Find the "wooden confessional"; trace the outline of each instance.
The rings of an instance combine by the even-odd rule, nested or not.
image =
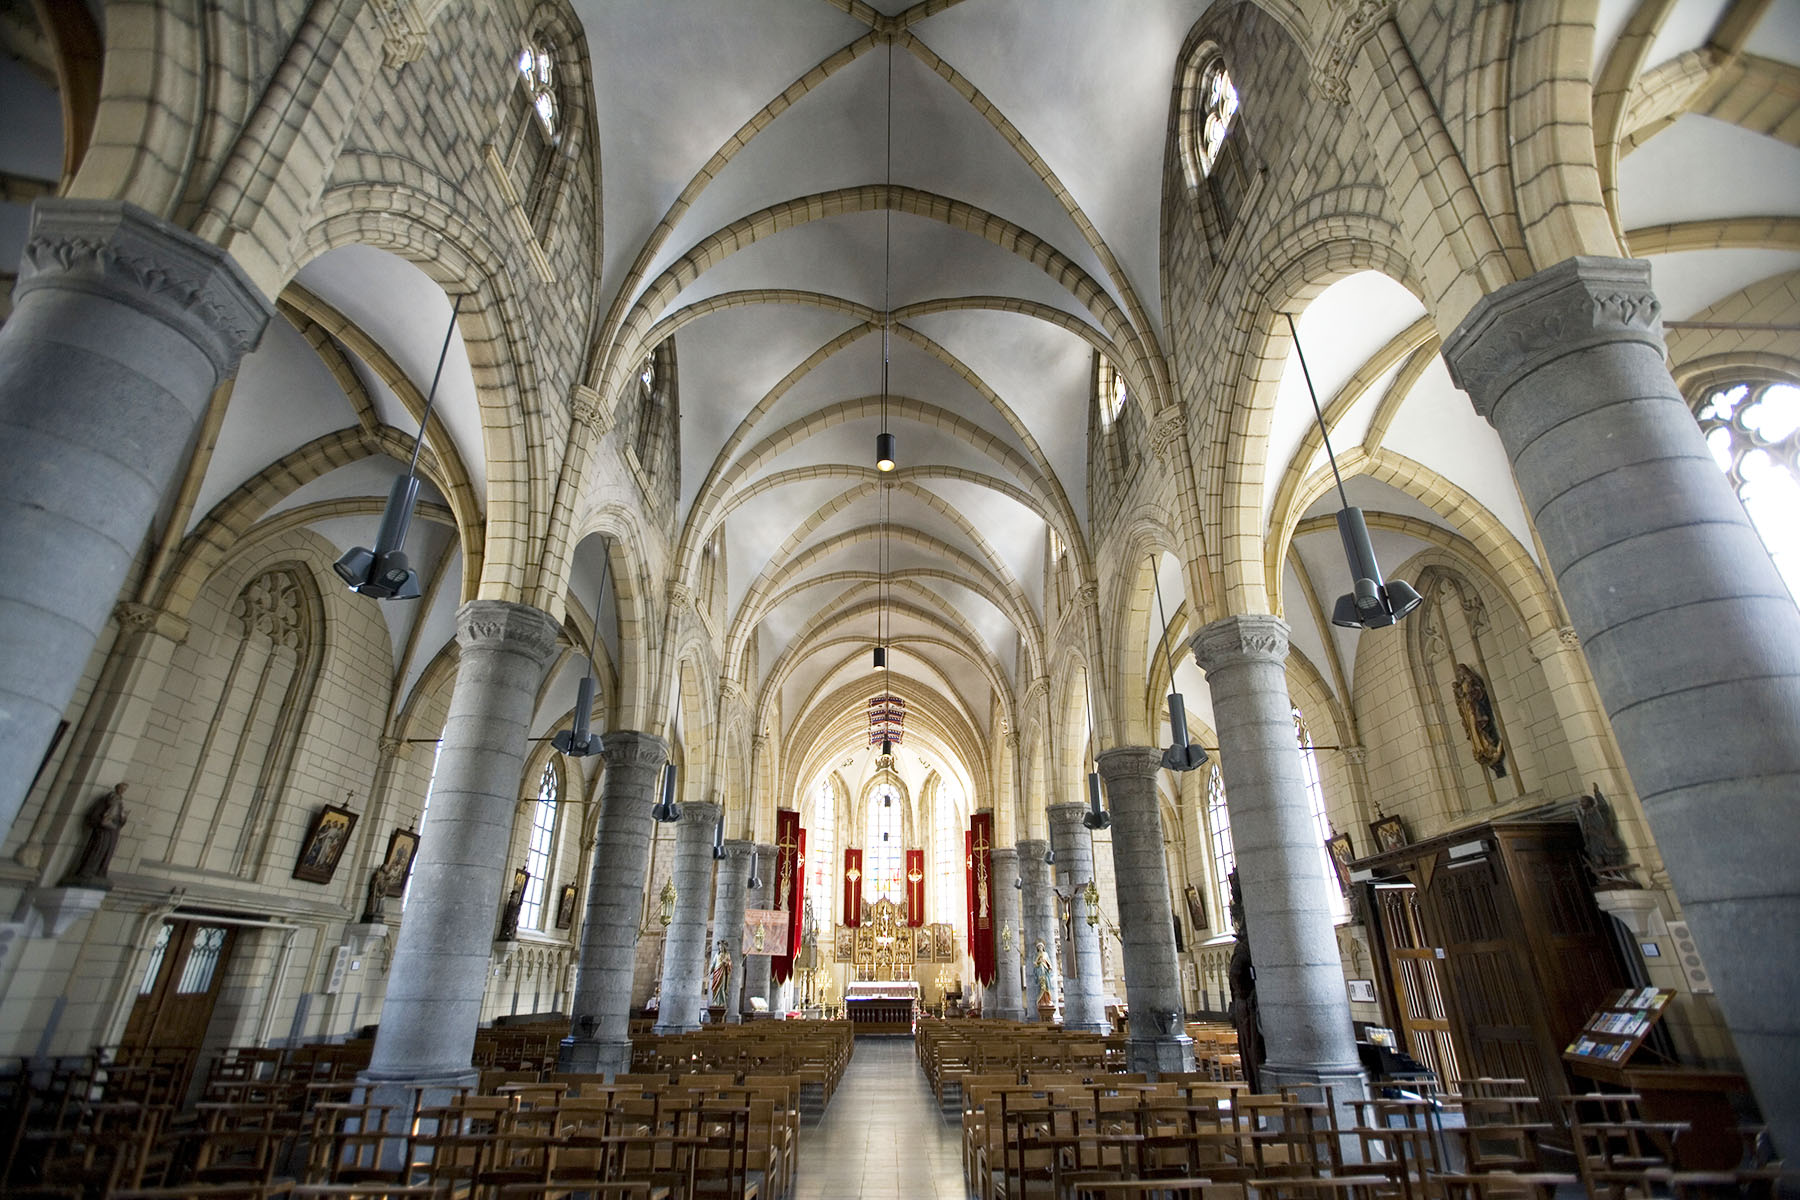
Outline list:
[[[1498,820],[1359,860],[1352,869],[1372,875],[1361,891],[1386,1021],[1402,1034],[1407,1052],[1437,1073],[1441,1084],[1483,1076],[1526,1079],[1544,1104],[1543,1119],[1562,1123],[1557,1097],[1589,1088],[1567,1073],[1561,1053],[1593,1011],[1629,982],[1607,923],[1596,904],[1582,856],[1580,830],[1574,822]]]

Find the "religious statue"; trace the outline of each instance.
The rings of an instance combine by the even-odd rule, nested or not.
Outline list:
[[[1256,995],[1255,970],[1248,941],[1243,901],[1236,870],[1228,876],[1231,915],[1236,929],[1236,942],[1228,970],[1232,1020],[1238,1034],[1238,1046],[1242,1070],[1252,1092],[1260,1091],[1258,1077],[1266,1052],[1260,1032],[1259,1007]]]
[[[1457,707],[1475,759],[1478,763],[1492,770],[1496,777],[1506,777],[1505,750],[1485,683],[1479,674],[1466,664],[1457,663],[1453,688]]]
[[[733,961],[729,945],[722,941],[718,945],[711,969],[710,986],[711,1004],[715,1006],[726,1006],[733,965]]]
[[[524,896],[530,877],[528,871],[519,867],[514,874],[514,886],[508,894],[503,907],[500,928],[499,941],[516,940]]]
[[[1078,976],[1078,957],[1075,944],[1075,935],[1073,919],[1075,891],[1073,885],[1067,894],[1054,888],[1050,889],[1056,911],[1056,918],[1061,927],[1061,936],[1065,973],[1071,977]]]
[[[1583,856],[1594,876],[1597,888],[1604,890],[1619,890],[1637,887],[1628,857],[1629,853],[1618,833],[1615,812],[1596,784],[1591,795],[1583,794],[1576,799],[1577,814],[1583,845]]]
[[[118,844],[120,830],[127,821],[123,800],[126,784],[122,782],[90,805],[83,819],[88,832],[82,848],[60,882],[60,886],[107,889],[112,886],[107,871]]]
[[[372,872],[367,888],[365,904],[358,922],[365,924],[382,923],[385,919],[385,905],[391,888],[402,871],[398,863],[384,863]]]
[[[1036,952],[1032,965],[1037,993],[1037,1007],[1041,1008],[1047,1005],[1054,1006],[1053,987],[1053,970],[1045,944],[1041,939],[1035,943]]]

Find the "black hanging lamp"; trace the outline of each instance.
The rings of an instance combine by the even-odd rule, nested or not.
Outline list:
[[[1171,744],[1163,753],[1162,766],[1180,772],[1192,771],[1209,760],[1206,751],[1199,745],[1190,741],[1186,719],[1184,698],[1174,685],[1175,664],[1168,646],[1168,620],[1160,590],[1160,581],[1156,560],[1152,558],[1151,565],[1159,612],[1163,625],[1162,642],[1170,673],[1169,712],[1171,732]]]
[[[1375,629],[1395,625],[1422,602],[1422,598],[1410,584],[1400,580],[1383,581],[1361,509],[1349,503],[1292,316],[1284,313],[1328,457],[1341,503],[1336,519],[1352,578],[1352,591],[1338,598],[1333,610],[1332,624],[1347,628]]]
[[[1090,769],[1087,780],[1088,788],[1089,810],[1082,818],[1083,825],[1091,831],[1103,830],[1111,826],[1112,818],[1102,805],[1101,783],[1097,770],[1097,760],[1093,755],[1095,728],[1090,687],[1084,686],[1089,722],[1088,748],[1090,756]]]
[[[661,796],[652,811],[653,819],[660,823],[675,823],[681,819],[681,808],[676,802],[676,766],[673,756],[673,741],[678,724],[681,698],[680,686],[678,681],[676,687],[674,714],[670,722],[671,754],[663,769]]]
[[[553,748],[570,757],[585,757],[600,753],[601,739],[593,736],[590,729],[591,711],[596,688],[595,645],[598,641],[600,632],[600,615],[610,564],[610,556],[603,543],[603,563],[602,578],[596,596],[592,641],[588,658],[588,671],[579,682],[576,702],[570,729],[559,731],[552,739]]]
[[[888,428],[889,369],[891,322],[891,277],[892,173],[891,165],[893,88],[893,44],[891,39],[888,46],[887,87],[885,112],[886,136],[884,155],[886,186],[886,222],[884,236],[884,290],[882,364],[881,429],[877,436],[875,465],[882,474],[892,472],[897,466],[896,437]]]
[[[417,500],[418,488],[417,465],[463,296],[459,294],[454,298],[452,314],[428,394],[407,470],[391,486],[373,548],[351,547],[334,565],[334,569],[352,591],[381,600],[410,600],[422,595],[416,572],[410,566],[403,549]]]
[[[722,861],[727,857],[724,845],[724,815],[722,806],[716,822],[712,850],[712,856],[715,861]]]

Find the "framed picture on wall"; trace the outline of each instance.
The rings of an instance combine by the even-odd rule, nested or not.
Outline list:
[[[1376,994],[1373,981],[1368,979],[1352,979],[1347,981],[1348,987],[1348,997],[1352,1002],[1361,1003],[1376,1003]]]
[[[315,815],[301,844],[301,850],[292,874],[295,879],[323,884],[330,883],[359,815],[345,808],[327,805]]]
[[[1184,889],[1184,894],[1191,925],[1197,933],[1209,929],[1209,925],[1204,901],[1197,886],[1189,883]]]
[[[1378,854],[1403,847],[1410,843],[1410,838],[1402,819],[1397,816],[1383,816],[1370,824],[1370,829],[1376,845]]]
[[[409,878],[418,844],[418,834],[410,829],[395,828],[391,833],[383,866],[389,872],[388,877],[391,881],[385,894],[390,897],[401,897]]]
[[[1349,833],[1344,832],[1327,839],[1326,846],[1342,892],[1347,898],[1351,893],[1352,885],[1350,863],[1355,857]]]
[[[576,883],[564,884],[560,891],[555,923],[557,929],[571,929],[574,920],[578,890]]]

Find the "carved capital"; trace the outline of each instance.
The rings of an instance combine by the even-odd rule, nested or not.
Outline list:
[[[1201,628],[1190,643],[1201,670],[1209,673],[1240,664],[1255,662],[1284,665],[1289,645],[1289,626],[1281,618],[1265,614],[1241,614],[1216,621]]]
[[[629,730],[611,730],[602,735],[603,754],[608,767],[636,767],[659,768],[668,760],[669,742],[657,735]]]
[[[727,677],[720,680],[720,692],[722,700],[734,704],[742,704],[746,698],[746,693],[741,683],[732,678]]]
[[[756,844],[747,840],[728,839],[724,843],[724,847],[728,860],[748,862],[757,852]]]
[[[383,34],[385,64],[393,70],[419,59],[427,45],[428,32],[427,21],[416,0],[375,0],[372,6]]]
[[[1098,585],[1093,582],[1086,582],[1075,593],[1075,600],[1081,607],[1092,608],[1097,607],[1099,592]]]
[[[1015,730],[1009,730],[1004,736],[1004,743],[1009,751],[1016,753],[1020,744],[1020,734]]]
[[[164,638],[176,644],[184,644],[190,629],[189,622],[166,611],[152,606],[130,601],[123,601],[114,606],[113,616],[123,631],[150,633]]]
[[[1082,820],[1089,811],[1087,804],[1083,803],[1051,804],[1045,809],[1051,828],[1061,827],[1067,830],[1079,830],[1086,833]]]
[[[1444,345],[1443,356],[1455,384],[1467,392],[1481,416],[1490,418],[1501,396],[1529,373],[1573,351],[1620,342],[1637,342],[1653,347],[1659,356],[1666,355],[1658,302],[1650,286],[1650,265],[1643,260],[1576,256],[1484,296]]]
[[[722,813],[722,806],[714,801],[686,801],[681,806],[680,825],[703,826],[709,833],[717,823]]]
[[[1341,749],[1345,762],[1354,767],[1366,767],[1368,756],[1367,746],[1357,745],[1345,745]]]
[[[1186,425],[1184,411],[1179,405],[1170,405],[1156,414],[1149,431],[1149,448],[1154,459],[1165,467],[1171,469],[1180,462],[1178,456],[1186,447]]]
[[[33,204],[30,229],[13,295],[16,308],[30,292],[46,287],[81,292],[135,308],[186,337],[209,359],[218,379],[229,378],[245,353],[255,348],[274,309],[223,249],[132,205],[118,202],[45,197]]]
[[[571,417],[577,425],[589,429],[596,438],[605,436],[611,429],[615,413],[614,407],[604,404],[601,392],[585,385],[577,385],[573,390],[571,401]]]
[[[1050,690],[1050,678],[1044,674],[1033,679],[1024,693],[1024,707],[1029,710],[1041,701],[1047,698]]]
[[[693,592],[688,586],[679,582],[671,582],[668,586],[667,593],[668,603],[672,609],[691,608],[693,603]]]
[[[386,736],[378,738],[378,750],[383,757],[399,757],[405,754],[408,748],[408,743],[403,739]]]
[[[1330,21],[1312,56],[1312,70],[1315,89],[1326,99],[1338,105],[1347,105],[1351,98],[1348,75],[1362,46],[1373,34],[1382,22],[1391,18],[1395,6],[1393,0],[1332,0]]]
[[[538,663],[546,663],[556,648],[559,626],[549,615],[531,606],[503,601],[475,600],[464,604],[457,614],[457,640],[465,655],[472,650],[512,651],[525,654]]]
[[[1162,766],[1162,752],[1161,748],[1138,746],[1123,746],[1102,751],[1096,757],[1097,771],[1110,787],[1117,780],[1153,778]]]

